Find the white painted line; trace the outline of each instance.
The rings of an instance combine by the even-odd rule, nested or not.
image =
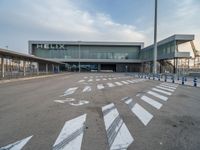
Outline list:
[[[171,96],[169,95],[173,95],[169,92],[167,92],[156,88],[152,88],[152,90],[165,94]]]
[[[145,126],[150,122],[153,117],[153,115],[143,108],[143,107],[136,103],[132,109],[132,111],[138,118]]]
[[[30,136],[14,143],[8,145],[0,148],[0,150],[21,150],[26,144],[33,136]]]
[[[129,131],[127,127],[119,115],[119,113],[113,103],[110,104],[103,107],[102,108],[102,109],[104,116],[103,115],[105,127],[106,129],[109,146],[109,149],[112,150],[126,150],[129,146],[134,140]]]
[[[169,85],[160,84],[159,86],[167,88],[174,89],[175,91],[176,87],[168,86]]]
[[[177,87],[179,86],[175,84],[165,83],[167,82],[163,83],[160,85],[165,85],[173,87]]]
[[[113,78],[115,80],[118,78]]]
[[[64,100],[54,100],[54,102],[59,103],[63,103],[75,101],[75,99],[73,98],[67,98]]]
[[[104,78],[103,78],[104,81],[108,79]]]
[[[100,81],[100,79],[96,79],[96,81]]]
[[[85,81],[86,80],[80,80],[77,82],[81,83]]]
[[[88,82],[92,82],[93,80],[94,79],[89,79]]]
[[[90,78],[93,78],[93,76],[90,76]]]
[[[162,106],[162,104],[144,95],[144,96],[141,97],[141,99],[151,105],[157,109],[160,109]]]
[[[134,82],[130,80],[125,80],[130,83],[134,83]]]
[[[64,126],[61,131],[53,146],[53,150],[81,150],[82,139],[83,137],[86,119],[86,114],[83,114],[85,115],[80,116],[69,121],[65,122]]]
[[[155,97],[156,97],[164,101],[167,101],[168,99],[168,97],[164,96],[152,91],[148,91],[147,93],[154,96]]]
[[[173,89],[165,88],[167,87],[156,86],[156,88],[162,89],[167,91],[174,92],[174,90]]]
[[[129,84],[129,83],[125,81],[120,81],[125,84]]]
[[[84,78],[86,79],[89,78],[85,76]]]
[[[85,86],[82,92],[90,92],[92,90],[90,86]]]
[[[68,103],[73,106],[79,106],[84,105],[89,103],[90,102],[85,100],[81,100],[77,102],[78,103],[72,102]]]
[[[74,93],[78,88],[79,87],[72,87],[74,88],[70,88],[64,92],[64,95],[59,96],[61,97],[66,96]]]
[[[112,80],[112,78],[108,78],[108,80]]]
[[[104,89],[104,88],[103,84],[98,84],[97,87],[97,89],[102,90],[100,89]]]
[[[119,82],[115,82],[115,84],[119,85],[117,86],[122,86],[123,84]]]
[[[114,87],[116,86],[112,83],[108,83],[106,84],[110,87]]]

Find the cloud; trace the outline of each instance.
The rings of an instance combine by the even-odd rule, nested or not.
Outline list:
[[[33,38],[36,40],[77,40],[108,41],[144,41],[146,38],[144,34],[136,29],[136,27],[132,25],[122,24],[116,22],[107,14],[99,12],[92,13],[79,7],[71,0],[51,0],[41,1],[37,0],[33,1],[20,0],[20,4],[17,4],[21,6],[20,11],[12,10],[3,13],[8,16],[0,16],[0,19],[7,23],[7,27],[13,29],[13,32],[18,33],[18,36],[14,35],[16,39],[21,37],[27,46],[27,40],[32,40]],[[16,30],[14,31],[13,26]]]

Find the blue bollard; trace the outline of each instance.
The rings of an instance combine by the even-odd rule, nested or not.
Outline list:
[[[194,80],[194,86],[197,87],[197,78],[195,76],[193,82]]]
[[[182,79],[182,85],[184,85],[184,81],[185,81],[183,76]]]

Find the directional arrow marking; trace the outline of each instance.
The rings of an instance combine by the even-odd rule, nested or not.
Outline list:
[[[85,114],[78,117],[66,122],[53,146],[53,150],[80,150],[81,148],[82,140],[84,132],[86,119],[87,114]]]
[[[8,145],[4,147],[1,147],[0,150],[21,150],[26,144],[33,136],[30,136],[14,143]]]

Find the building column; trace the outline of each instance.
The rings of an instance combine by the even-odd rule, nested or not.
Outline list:
[[[37,69],[36,70],[38,76],[39,74],[39,62],[37,62]]]
[[[26,76],[26,61],[24,59],[23,64],[23,76]]]
[[[60,71],[60,65],[56,66],[58,67],[58,74]]]
[[[1,60],[1,77],[4,78],[5,76],[5,70],[4,61],[4,57],[2,55]]]
[[[54,64],[52,64],[52,71],[54,74]]]
[[[48,64],[46,64],[46,74],[48,74]]]
[[[98,64],[98,72],[102,71],[101,70],[101,64]]]

